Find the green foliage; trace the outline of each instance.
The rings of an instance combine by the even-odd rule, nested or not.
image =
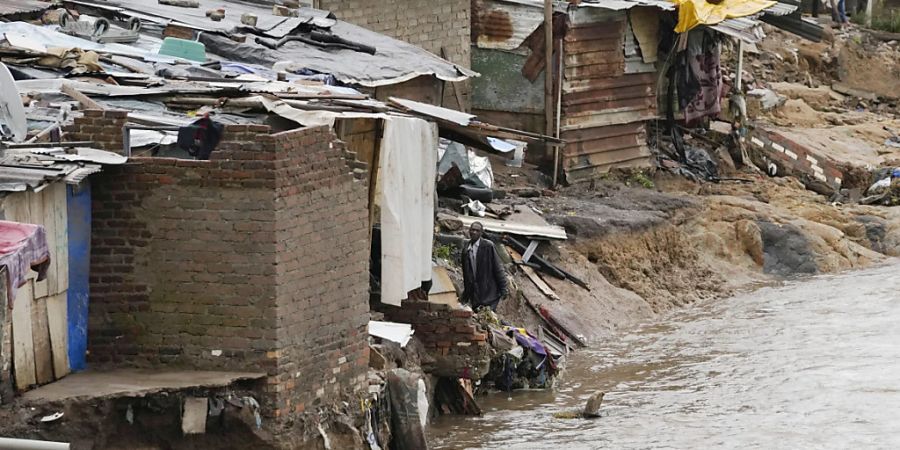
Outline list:
[[[648,189],[651,189],[655,187],[653,180],[646,174],[641,170],[634,170],[625,182],[629,185],[636,184]]]
[[[434,249],[434,254],[435,256],[442,259],[447,260],[451,259],[452,250],[451,246],[447,245],[440,245]]]
[[[873,12],[871,29],[895,33],[900,33],[900,11],[893,9],[880,9],[882,10]],[[856,14],[851,17],[851,21],[861,25],[865,24],[865,11]]]

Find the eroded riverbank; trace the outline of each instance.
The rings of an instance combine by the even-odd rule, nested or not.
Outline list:
[[[499,394],[480,399],[487,414],[479,418],[440,417],[430,428],[433,449],[633,448],[896,448],[900,440],[893,432],[900,423],[900,381],[894,375],[900,367],[900,328],[895,326],[900,319],[900,265],[896,260],[876,268],[799,280],[724,299],[699,302],[694,306],[676,311],[656,322],[611,337],[593,348],[580,351],[571,361],[566,378],[557,392],[515,392],[510,396]],[[582,407],[586,397],[598,390],[607,391],[603,418],[591,421],[553,418],[554,413]]]

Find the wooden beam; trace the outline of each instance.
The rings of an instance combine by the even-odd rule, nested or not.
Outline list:
[[[84,110],[104,110],[105,108],[81,92],[71,84],[63,83],[60,91],[78,101]]]

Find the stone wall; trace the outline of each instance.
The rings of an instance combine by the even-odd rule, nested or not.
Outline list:
[[[365,327],[368,319],[368,265],[366,173],[327,128],[303,129],[271,135],[267,126],[229,125],[210,161],[134,157],[125,166],[107,167],[94,181],[89,340],[89,361],[95,365],[166,366],[264,372],[268,374],[264,411],[268,416],[289,417],[313,404],[330,402],[364,387],[368,356]],[[110,129],[99,132],[114,134],[119,122],[109,121]]]
[[[319,0],[319,9],[331,11],[340,19],[418,46],[436,55],[441,56],[441,47],[446,50],[445,59],[467,68],[471,67],[470,53],[471,37],[471,0],[448,0],[437,2],[430,0]],[[444,105],[451,108],[457,108],[457,102],[449,84],[444,93]],[[460,89],[465,107],[469,105],[469,90],[468,83],[457,83],[456,86]]]

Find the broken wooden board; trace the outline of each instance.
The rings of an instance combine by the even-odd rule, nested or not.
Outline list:
[[[533,268],[525,265],[521,265],[520,267],[525,274],[535,285],[542,293],[550,299],[556,301],[561,300],[558,296],[548,284],[535,272]]]
[[[38,384],[45,384],[53,381],[53,364],[52,357],[50,333],[48,321],[46,298],[35,300],[25,298],[20,300],[24,303],[31,303],[31,307],[34,359],[36,375],[36,380]]]
[[[483,225],[486,231],[524,236],[532,238],[543,238],[563,240],[567,240],[567,235],[564,228],[547,224],[545,225],[534,225],[519,223],[509,220],[505,221],[467,216],[459,216],[455,217],[443,215],[446,218],[459,220],[464,226],[469,227],[472,223],[479,222]]]
[[[204,434],[206,430],[206,419],[208,411],[208,399],[204,397],[203,398],[189,397],[185,399],[182,420],[182,430],[183,434]]]
[[[55,379],[60,379],[69,373],[68,346],[68,323],[67,300],[67,293],[63,292],[46,298],[47,319],[49,327],[51,349],[52,353],[53,371]]]
[[[23,391],[38,382],[35,371],[35,362],[32,323],[32,315],[31,308],[33,300],[33,283],[29,280],[25,285],[18,289],[13,306],[12,319],[13,357],[16,389]]]

